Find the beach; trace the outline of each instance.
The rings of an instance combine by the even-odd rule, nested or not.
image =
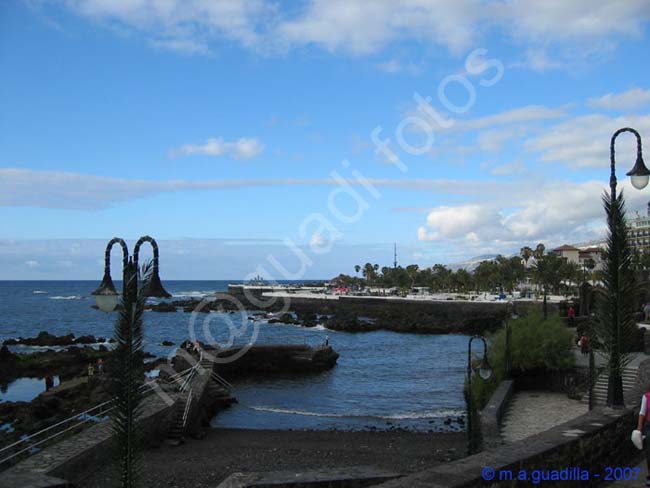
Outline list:
[[[274,471],[302,471],[326,467],[373,466],[404,474],[416,472],[446,461],[463,457],[466,449],[466,437],[464,433],[420,433],[397,431],[371,432],[260,430],[236,429],[209,429],[206,436],[201,440],[190,439],[183,445],[176,447],[166,445],[145,451],[143,467],[143,486],[190,488],[214,488],[232,473],[239,472]],[[94,477],[79,484],[80,488],[101,488],[115,485],[111,469],[107,467],[97,473]]]

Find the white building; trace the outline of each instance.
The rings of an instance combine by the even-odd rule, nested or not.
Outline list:
[[[650,203],[645,216],[636,211],[634,218],[628,219],[627,225],[628,239],[631,247],[643,253],[646,253],[650,251]]]

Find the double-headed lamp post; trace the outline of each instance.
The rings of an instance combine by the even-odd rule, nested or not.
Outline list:
[[[145,292],[146,297],[168,298],[172,296],[163,288],[159,275],[159,253],[156,241],[148,236],[143,236],[136,243],[132,257],[129,256],[128,248],[124,240],[116,237],[110,240],[105,250],[105,267],[103,279],[99,287],[91,294],[95,296],[98,308],[104,312],[112,312],[118,305],[118,294],[112,280],[110,272],[110,253],[113,245],[119,244],[123,252],[123,300],[135,300],[137,296],[137,276],[139,260],[139,251],[143,243],[149,242],[153,250],[153,266],[151,279]]]
[[[469,454],[472,454],[478,450],[478,446],[474,438],[473,425],[472,419],[473,415],[473,399],[471,383],[472,381],[472,374],[475,369],[478,370],[479,376],[486,381],[491,377],[492,369],[487,358],[487,344],[484,337],[479,335],[475,335],[469,339],[468,348],[467,380],[468,382],[467,406],[468,410],[467,419],[468,446]],[[477,339],[481,340],[483,347],[483,357],[478,367],[473,369],[472,362],[472,342]]]
[[[612,135],[610,146],[610,196],[613,210],[609,226],[612,232],[617,232],[621,229],[619,225],[620,217],[615,208],[617,180],[615,170],[615,142],[618,136],[625,132],[630,132],[635,135],[637,142],[637,154],[636,161],[632,169],[625,174],[631,178],[632,185],[639,190],[645,188],[650,180],[650,172],[643,161],[641,137],[635,129],[627,127],[618,130]],[[612,325],[612,337],[613,341],[611,354],[607,400],[607,405],[611,407],[620,407],[624,405],[622,380],[620,368],[621,352],[621,346],[619,310],[611,310],[615,321]],[[612,258],[616,267],[620,266],[620,255],[619,240],[615,237],[612,241],[614,245]],[[611,284],[619,295],[613,307],[618,308],[620,301],[620,286],[618,273],[614,273],[613,277],[615,282]]]

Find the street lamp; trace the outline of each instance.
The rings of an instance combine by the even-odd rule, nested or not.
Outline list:
[[[505,378],[510,380],[511,362],[511,353],[510,349],[511,343],[511,329],[509,323],[509,318],[511,311],[510,305],[513,303],[509,300],[506,302],[505,319],[505,347],[504,360]]]
[[[610,146],[610,163],[611,167],[610,180],[610,194],[612,209],[609,225],[611,234],[619,233],[620,227],[619,223],[620,217],[616,208],[616,191],[617,181],[615,171],[615,142],[618,136],[625,132],[630,132],[635,135],[637,142],[637,157],[634,166],[626,175],[631,177],[631,182],[634,187],[639,190],[646,187],[650,179],[650,170],[645,166],[642,155],[642,144],[640,135],[636,130],[626,127],[618,130],[612,135]],[[610,359],[610,365],[607,400],[608,406],[619,407],[624,406],[622,378],[620,370],[621,362],[621,346],[619,310],[614,310],[613,316],[612,333],[613,341]],[[618,244],[619,240],[616,235],[613,235],[613,254],[610,258],[616,270],[620,265],[620,248]],[[617,298],[616,303],[620,303],[620,292],[619,273],[614,273],[613,281],[610,286],[616,290]]]
[[[110,253],[113,245],[118,244],[122,247],[123,255],[123,297],[135,298],[137,294],[137,279],[131,279],[137,273],[140,247],[145,242],[149,242],[153,250],[153,266],[151,279],[144,293],[148,297],[155,297],[168,298],[172,296],[163,288],[159,275],[159,253],[156,241],[148,236],[143,236],[137,242],[134,249],[133,257],[129,257],[128,248],[124,240],[120,238],[112,238],[107,245],[105,252],[105,267],[103,279],[100,285],[92,294],[96,299],[96,304],[100,310],[107,313],[116,309],[118,302],[118,295],[110,274]]]
[[[492,369],[487,358],[487,344],[484,338],[478,334],[469,339],[468,348],[468,355],[467,378],[468,383],[467,406],[468,415],[467,416],[467,422],[468,444],[469,454],[472,454],[478,450],[478,444],[473,435],[473,424],[472,420],[473,414],[473,400],[471,383],[473,371],[478,370],[478,373],[481,378],[486,381],[491,377]],[[475,369],[472,365],[472,342],[477,339],[480,339],[483,344],[483,357],[479,365]]]

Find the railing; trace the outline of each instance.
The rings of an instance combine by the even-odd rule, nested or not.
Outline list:
[[[215,372],[213,370],[210,375],[213,380],[225,388],[229,391],[233,390],[234,389],[233,385],[229,383],[229,382]]]
[[[115,399],[113,398],[91,408],[56,423],[32,434],[22,436],[21,439],[9,445],[0,448],[0,466],[5,464],[23,454],[33,454],[40,450],[38,447],[66,433],[79,428],[90,422],[98,423],[103,421],[107,418],[106,414],[115,408]],[[139,388],[140,393],[146,394],[151,392],[154,388],[155,381],[151,381],[143,384]]]
[[[106,414],[114,408],[115,397],[113,398],[34,433],[22,436],[20,440],[0,448],[0,467],[24,454],[33,454],[39,451],[38,447],[66,433],[79,428],[90,422],[100,422],[106,420]],[[179,388],[181,392],[186,390],[199,367],[203,356],[203,352],[201,349],[198,361],[192,366],[168,378],[167,382],[171,384],[182,383]],[[155,390],[156,381],[152,380],[143,384],[139,388],[140,393],[147,394]],[[184,415],[184,423],[189,412],[189,405],[186,405],[186,411]],[[188,402],[191,402],[191,388]]]
[[[182,419],[182,427],[185,428],[185,427],[189,413],[193,397],[193,392],[192,388],[190,388],[188,394],[188,396],[186,402]]]

